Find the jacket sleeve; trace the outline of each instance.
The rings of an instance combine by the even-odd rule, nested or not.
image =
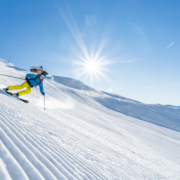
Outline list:
[[[42,81],[39,85],[40,91],[42,95],[44,92],[43,83]]]

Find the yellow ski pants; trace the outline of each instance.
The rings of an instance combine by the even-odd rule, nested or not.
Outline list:
[[[15,90],[19,90],[25,88],[26,88],[26,90],[20,91],[18,92],[19,96],[26,95],[24,94],[29,94],[31,92],[31,88],[26,81],[22,84],[21,85],[9,86],[8,87],[10,91]]]

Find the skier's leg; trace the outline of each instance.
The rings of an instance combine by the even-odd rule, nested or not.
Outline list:
[[[26,87],[26,82],[27,84],[26,80],[24,83],[20,85],[10,86],[6,87],[10,90],[9,91],[22,89],[22,88]]]
[[[29,83],[25,82],[22,84],[23,88],[25,88],[27,89],[19,92],[18,91],[19,96],[26,95],[24,94],[29,94],[31,91],[31,87],[27,84]]]

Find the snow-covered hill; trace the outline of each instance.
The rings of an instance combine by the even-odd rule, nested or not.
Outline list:
[[[27,104],[6,95],[1,89],[0,92],[0,179],[4,180],[9,179],[22,180],[29,179],[60,179],[96,179],[108,180],[115,179],[123,180],[136,179],[180,179],[180,109],[175,107],[169,107],[158,105],[148,105],[116,95],[96,90],[76,80],[54,76],[49,76],[44,83],[44,87],[46,94],[46,110],[43,109],[43,98],[40,93],[38,88],[34,88],[31,94],[23,97],[31,102]],[[27,72],[12,65],[3,60],[0,60],[0,74],[5,74],[23,78]],[[21,83],[24,81],[3,76],[0,77],[0,88]],[[157,117],[155,122],[155,113]]]

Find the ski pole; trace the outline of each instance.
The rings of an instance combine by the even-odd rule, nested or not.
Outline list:
[[[44,111],[45,109],[45,94],[44,96]]]
[[[3,74],[0,74],[0,75],[5,76],[11,77],[14,78],[21,79],[25,80],[26,79],[22,78],[11,76]]]

